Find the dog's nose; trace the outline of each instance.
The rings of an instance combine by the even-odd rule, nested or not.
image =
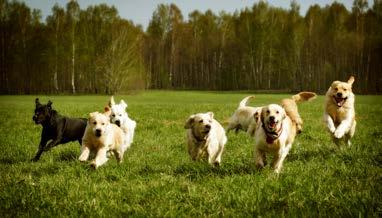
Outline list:
[[[117,126],[120,126],[120,121],[118,120],[116,120],[115,123]]]
[[[342,93],[340,91],[338,94],[337,92],[337,97],[341,97],[340,98],[342,97]]]
[[[95,132],[96,137],[97,136],[101,136],[101,130],[100,129],[96,129]]]
[[[208,124],[204,127],[209,130],[210,128],[211,130],[211,125]]]
[[[275,117],[274,116],[270,116],[269,119],[271,121],[275,121]]]

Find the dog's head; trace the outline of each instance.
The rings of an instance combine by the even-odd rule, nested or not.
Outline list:
[[[112,96],[109,102],[109,106],[111,110],[110,119],[110,121],[120,127],[122,126],[120,125],[124,125],[124,123],[128,115],[126,111],[127,105],[124,100],[121,100],[119,104],[115,104],[115,102],[113,96]]]
[[[110,123],[110,121],[109,117],[107,113],[103,114],[98,112],[94,112],[89,114],[88,125],[89,125],[91,129],[93,134],[97,137],[100,137],[106,134],[107,128]]]
[[[332,83],[327,93],[327,96],[331,98],[335,104],[339,107],[341,107],[345,104],[347,99],[352,95],[352,85],[354,81],[354,77],[352,75],[347,82],[335,81]]]
[[[190,116],[186,122],[184,128],[187,129],[192,129],[194,136],[200,139],[204,139],[210,132],[212,126],[213,118],[214,115],[213,112],[209,112],[205,113],[201,113],[195,114]]]
[[[275,104],[270,104],[270,105],[263,107],[261,113],[260,117],[261,121],[264,126],[265,129],[270,132],[277,132],[281,127],[282,123],[286,116],[285,110],[279,105]]]
[[[49,100],[47,104],[41,104],[38,97],[35,100],[35,109],[33,118],[32,118],[35,123],[38,124],[45,123],[43,122],[49,121],[51,112],[52,110],[52,102]]]

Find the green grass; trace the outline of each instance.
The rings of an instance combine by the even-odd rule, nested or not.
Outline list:
[[[238,134],[230,133],[223,156],[222,166],[218,168],[211,167],[205,162],[191,162],[186,150],[184,123],[191,113],[213,111],[217,120],[221,122],[227,119],[236,108],[240,100],[249,93],[221,92],[187,92],[150,91],[130,96],[115,96],[118,101],[122,98],[129,103],[128,112],[138,123],[134,143],[131,149],[126,152],[124,162],[119,166],[114,157],[96,171],[78,161],[80,148],[78,142],[59,146],[44,154],[38,163],[29,162],[36,152],[42,127],[32,123],[35,96],[0,96],[0,150],[0,213],[1,217],[28,216],[134,216],[175,217],[226,216],[230,217],[265,216],[342,216],[380,217],[382,213],[381,199],[382,155],[382,96],[356,96],[357,128],[352,147],[340,150],[331,141],[322,120],[324,98],[320,96],[312,102],[300,104],[299,109],[305,124],[303,133],[297,137],[290,153],[287,157],[281,174],[277,175],[268,167],[258,172],[253,165],[253,141],[243,132]],[[108,100],[108,96],[39,96],[43,103],[50,99],[54,102],[53,107],[63,114],[73,117],[87,117],[88,113],[102,109]],[[257,94],[257,98],[250,104],[261,105],[277,102],[288,95],[273,95]]]

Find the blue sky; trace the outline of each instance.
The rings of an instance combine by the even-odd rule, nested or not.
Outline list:
[[[223,10],[231,13],[237,10],[252,6],[252,5],[259,0],[77,0],[81,8],[84,9],[91,5],[103,3],[110,5],[114,5],[118,10],[121,17],[131,20],[137,24],[141,24],[146,29],[153,12],[158,4],[164,3],[165,4],[175,3],[181,10],[184,18],[187,18],[189,13],[195,10],[204,11],[210,8],[213,12],[217,13]],[[60,6],[64,7],[69,0],[23,0],[29,7],[41,9],[44,21],[47,15],[51,14],[51,9],[57,2]],[[323,6],[330,4],[335,0],[297,0],[300,5],[300,13],[304,16],[310,5],[316,4]],[[268,0],[268,3],[276,7],[289,8],[290,0]],[[349,10],[351,8],[353,0],[337,0],[337,2],[343,3]],[[372,0],[368,0],[370,7],[372,4]]]

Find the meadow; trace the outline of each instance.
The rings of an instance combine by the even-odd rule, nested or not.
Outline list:
[[[296,139],[292,149],[285,161],[281,174],[277,175],[268,167],[258,172],[253,163],[253,140],[243,132],[236,134],[230,131],[220,168],[211,167],[205,162],[192,162],[186,151],[184,122],[192,113],[213,111],[217,120],[221,122],[228,119],[237,107],[240,100],[251,93],[239,92],[154,91],[147,91],[131,95],[116,95],[116,100],[124,99],[129,105],[127,110],[131,118],[137,121],[136,135],[131,149],[126,152],[124,162],[118,165],[114,157],[96,171],[78,160],[80,145],[74,142],[58,146],[43,154],[39,162],[30,161],[37,150],[42,127],[32,122],[35,96],[0,96],[0,177],[0,217],[79,216],[106,217],[123,216],[146,217],[216,217],[220,216],[235,217],[259,216],[266,217],[278,216],[363,217],[382,217],[381,197],[382,159],[382,96],[356,96],[357,129],[351,148],[339,149],[331,140],[322,121],[324,96],[320,96],[311,102],[299,104],[300,113],[304,121],[304,130]],[[110,96],[39,96],[43,104],[49,99],[53,101],[53,108],[62,114],[74,117],[87,117],[90,112],[102,110]],[[278,102],[292,94],[256,94],[256,99],[249,104],[255,106]]]

